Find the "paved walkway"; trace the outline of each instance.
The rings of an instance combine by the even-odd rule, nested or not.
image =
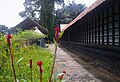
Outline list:
[[[65,82],[102,82],[102,81],[96,78],[90,73],[85,69],[78,63],[76,63],[78,62],[74,60],[72,56],[71,58],[71,55],[70,55],[64,51],[60,48],[58,46],[57,56],[56,61],[55,68],[57,72],[64,71],[66,71],[67,75],[66,73],[65,80],[67,77],[67,81]],[[49,49],[51,50],[52,53],[54,50],[54,45],[49,45]]]

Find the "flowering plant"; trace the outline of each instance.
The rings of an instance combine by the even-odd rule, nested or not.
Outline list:
[[[47,81],[45,79],[41,79],[45,77],[44,76],[43,72],[46,72],[42,70],[45,69],[45,64],[44,66],[43,64],[44,60],[40,59],[43,61],[38,61],[37,64],[37,65],[35,68],[34,65],[35,65],[33,59],[35,59],[34,57],[30,56],[28,56],[29,58],[26,58],[27,55],[32,55],[28,52],[26,48],[27,48],[27,44],[26,46],[23,46],[25,50],[21,49],[22,50],[24,51],[20,52],[18,52],[14,50],[18,50],[23,47],[21,47],[17,46],[19,47],[14,46],[17,44],[15,44],[15,37],[12,37],[11,33],[10,35],[9,33],[6,37],[5,41],[7,44],[6,43],[8,51],[10,54],[11,65],[9,66],[12,66],[12,69],[14,77],[14,81],[16,82],[20,80],[25,81],[25,80],[28,81],[26,80],[33,82],[36,80],[36,81],[40,80],[40,82],[42,82],[42,80],[45,81],[43,80]],[[50,79],[46,79],[50,81],[48,82],[53,82],[53,71],[55,63],[57,48],[59,40],[60,37],[62,32],[60,34],[60,28],[56,28],[54,43],[55,45],[54,57],[53,59],[52,66],[49,70],[51,70],[52,67],[52,69],[53,70],[48,72],[51,72],[49,77],[49,74],[48,77]],[[23,57],[23,58],[20,58],[16,64],[13,63],[17,61],[17,59],[14,59],[18,56],[15,54],[22,54],[20,53],[24,54],[28,53],[27,54],[24,59],[24,57],[24,56],[20,56],[20,55],[17,57]],[[39,80],[35,72],[34,67],[36,70],[37,66],[39,67],[40,78]],[[24,63],[20,61],[24,61],[27,59],[29,60],[29,67],[28,64],[28,60],[27,63],[27,67],[29,70],[30,71],[25,71],[23,70],[27,70],[25,67],[26,67],[25,62]],[[61,75],[56,78],[60,79],[61,82],[64,75],[62,75],[58,74]],[[33,48],[31,49],[30,47],[28,50],[30,50],[33,52],[32,53],[35,53],[33,49],[33,51],[32,50]],[[16,49],[13,48],[16,47]],[[34,78],[34,79],[31,78],[35,77]],[[39,52],[36,52],[36,54],[37,53]],[[36,60],[40,60],[38,59],[37,59]],[[27,76],[28,73],[28,78]],[[12,39],[13,39],[14,39],[13,41]],[[18,64],[18,68],[17,66]],[[23,69],[24,67],[25,69]],[[43,68],[42,67],[43,65]],[[22,73],[23,72],[23,75]]]
[[[59,27],[55,27],[57,28],[54,28],[55,32],[55,38],[57,43],[58,43],[59,37],[60,28]]]
[[[14,51],[13,53],[14,49],[13,51],[11,47],[12,42],[11,37],[12,39],[12,35],[11,34],[7,34],[6,40],[7,42],[10,53],[11,59],[11,64],[14,76],[14,81],[17,82],[16,74],[14,64]]]
[[[29,60],[29,64],[31,71],[30,69],[31,77],[31,82],[32,82],[32,59]]]
[[[54,28],[55,32],[55,40],[53,37],[55,48],[53,61],[52,69],[50,77],[49,82],[52,82],[52,77],[55,64],[56,56],[58,44],[59,40],[63,34],[64,32],[63,30],[60,34],[59,31],[60,33],[60,29],[61,28],[58,27]],[[60,77],[63,78],[63,76]],[[62,80],[62,79],[61,78],[61,80]]]
[[[38,61],[37,64],[39,66],[40,76],[40,82],[42,82],[42,74],[43,70],[42,67],[42,61]]]

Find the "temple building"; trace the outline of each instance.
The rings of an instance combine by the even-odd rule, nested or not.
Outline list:
[[[71,22],[65,27],[63,36],[62,37],[60,43],[62,46],[66,46],[67,49],[75,50],[79,52],[81,58],[86,59],[95,64],[100,66],[117,75],[120,76],[120,0],[98,0],[95,2],[89,7],[85,10],[79,15]]]

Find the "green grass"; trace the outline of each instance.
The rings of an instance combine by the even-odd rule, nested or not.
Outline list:
[[[43,66],[42,64],[43,70],[43,82],[48,82],[50,76],[50,72],[52,65],[51,67],[52,60],[52,56],[49,50],[41,48],[42,47],[34,46],[25,46],[27,47],[19,48],[19,49],[15,51],[14,58],[14,63],[16,72],[17,78],[19,81],[20,82],[30,82],[30,72],[29,63],[29,59],[32,58],[33,62],[33,66],[32,68],[33,72],[32,70],[33,76],[32,75],[33,79],[33,82],[39,82],[39,72],[38,68],[39,68],[37,65],[37,63],[39,60],[43,62]],[[14,79],[12,70],[10,60],[10,58],[7,58],[5,62],[5,63],[0,70],[0,82],[14,82]]]

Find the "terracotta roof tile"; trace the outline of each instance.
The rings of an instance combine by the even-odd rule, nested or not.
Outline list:
[[[66,30],[68,28],[77,21],[83,17],[92,10],[105,1],[106,0],[96,0],[91,6],[86,9],[79,15],[71,22],[68,24],[64,30]]]

